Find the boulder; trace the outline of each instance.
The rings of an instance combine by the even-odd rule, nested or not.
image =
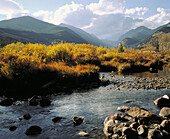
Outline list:
[[[114,124],[114,120],[117,120],[117,116],[109,116],[107,117],[106,117],[104,121],[104,126],[108,121],[112,120],[110,121],[113,121]]]
[[[137,131],[131,128],[127,127],[123,127],[122,130],[122,135],[125,136],[127,136],[125,137],[130,139],[132,138],[135,139],[138,139],[138,135]]]
[[[113,136],[112,134],[112,139],[119,139],[120,138],[118,134],[114,134]]]
[[[79,124],[83,123],[84,119],[84,117],[73,117],[73,124],[76,125],[81,125]]]
[[[51,104],[51,100],[50,100],[47,98],[42,98],[40,101],[40,106],[45,107],[52,105]]]
[[[108,80],[101,80],[100,85],[102,86],[106,86],[110,84],[110,81]]]
[[[137,128],[138,134],[139,135],[143,137],[146,137],[148,133],[148,127],[145,126],[145,125],[141,125]]]
[[[165,97],[166,96],[158,98],[154,101],[154,105],[161,108],[164,107],[170,107],[170,99],[167,99],[167,96]]]
[[[109,137],[113,135],[114,134],[113,129],[114,128],[116,124],[114,118],[116,116],[108,116],[110,117],[106,117],[104,123],[104,130],[103,128],[104,134],[107,136],[105,137]]]
[[[11,106],[13,103],[13,99],[8,98],[3,100],[0,102],[1,107],[2,106]]]
[[[32,126],[28,128],[25,133],[27,136],[36,135],[41,134],[42,130],[41,127],[37,126]]]
[[[148,139],[158,139],[162,138],[163,139],[163,135],[162,134],[159,130],[155,129],[150,129],[148,132]]]
[[[58,122],[63,118],[61,117],[56,117],[51,120],[55,123]]]
[[[32,106],[37,106],[39,103],[39,97],[35,95],[34,97],[33,95],[33,97],[29,99],[29,105]]]
[[[135,106],[134,107],[130,107],[130,109],[124,112],[126,114],[134,118],[150,118],[155,117],[157,116],[153,113],[145,109]]]
[[[12,126],[8,129],[11,131],[14,131],[18,128],[16,126]]]
[[[40,103],[35,99],[31,99],[29,102],[29,105],[32,106],[36,106]]]
[[[128,126],[135,129],[137,129],[139,124],[136,122],[134,122],[130,124],[132,125]]]
[[[164,95],[162,98],[170,99],[170,95]]]
[[[30,114],[26,114],[22,117],[26,120],[27,120],[31,119],[31,115]]]
[[[130,109],[128,106],[121,106],[116,109],[119,111],[124,112]]]
[[[170,108],[166,107],[163,107],[160,112],[159,115],[159,116],[164,117],[170,118]]]
[[[131,120],[131,117],[128,116],[121,113],[115,113],[114,116],[117,116],[113,119],[118,120],[123,122]]]
[[[169,132],[170,132],[170,120],[163,120],[161,124],[160,124],[163,129]]]

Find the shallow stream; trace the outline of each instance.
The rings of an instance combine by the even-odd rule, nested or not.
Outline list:
[[[157,114],[159,113],[159,109],[154,106],[153,101],[157,98],[162,96],[165,94],[170,94],[170,89],[152,90],[145,90],[141,89],[137,90],[128,90],[124,89],[116,90],[113,83],[108,86],[90,90],[86,91],[76,91],[70,94],[64,93],[52,96],[52,106],[43,108],[39,106],[29,106],[28,102],[24,102],[18,101],[15,105],[6,107],[0,106],[0,139],[62,139],[68,139],[95,138],[100,139],[104,138],[103,129],[103,122],[106,117],[112,115],[117,112],[117,107],[122,105],[133,106],[139,106],[147,109]],[[38,125],[43,129],[41,134],[37,136],[26,136],[25,131],[32,125]],[[85,116],[85,122],[78,126],[74,126],[72,120],[73,116]],[[80,131],[88,132],[91,135],[88,137],[81,137],[77,134]],[[134,76],[130,75],[124,77],[116,75],[116,76],[125,80],[133,80]],[[60,116],[64,118],[59,122],[55,123],[51,120],[56,116]],[[29,120],[24,120],[22,115],[29,113],[33,117]],[[8,128],[15,125],[18,128],[14,131],[10,131]],[[167,76],[161,72],[159,73],[150,75],[157,76]],[[105,78],[110,78],[110,73],[104,73]],[[130,99],[135,101],[128,103],[123,102]],[[146,76],[146,73],[135,75],[136,76]]]

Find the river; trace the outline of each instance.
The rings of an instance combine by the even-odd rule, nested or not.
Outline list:
[[[72,93],[65,93],[54,95],[52,97],[52,104],[50,107],[30,106],[27,101],[17,101],[14,105],[6,107],[0,106],[0,139],[77,139],[92,138],[101,139],[105,138],[103,132],[103,124],[105,117],[112,115],[117,112],[117,107],[122,105],[133,106],[139,106],[158,114],[159,110],[154,106],[153,101],[157,98],[162,96],[165,94],[170,94],[170,89],[152,90],[143,90],[145,89],[133,90],[123,89],[117,90],[112,83],[106,87],[102,86],[98,88],[84,91],[75,91]],[[25,132],[31,125],[38,125],[43,129],[41,134],[37,136],[26,136]],[[85,117],[85,121],[79,126],[74,126],[72,119],[75,116],[81,116]],[[147,76],[151,75],[156,76],[165,76],[163,72],[159,72],[158,74],[151,74],[147,75],[147,73],[136,74],[135,76]],[[82,137],[78,135],[79,131],[89,132],[90,136],[86,137]],[[116,76],[125,80],[133,80],[134,76],[128,75],[124,77],[117,75]],[[51,120],[57,116],[63,117],[60,122],[55,123]],[[33,117],[29,120],[23,119],[23,115],[28,113]],[[10,131],[8,128],[15,125],[18,128],[14,131]],[[107,78],[109,78],[109,73],[101,73]],[[123,102],[130,99],[135,101],[128,103]]]

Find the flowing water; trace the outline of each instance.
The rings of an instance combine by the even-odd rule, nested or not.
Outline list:
[[[116,90],[113,84],[108,85],[108,86],[90,90],[86,91],[76,92],[76,91],[70,94],[66,94],[68,93],[57,95],[52,97],[52,106],[43,108],[39,106],[29,106],[27,102],[18,101],[15,105],[6,107],[0,106],[0,139],[62,139],[76,139],[93,138],[100,139],[104,138],[103,129],[103,122],[106,117],[112,115],[117,112],[117,107],[122,105],[133,106],[139,106],[147,109],[157,114],[159,113],[159,109],[154,106],[153,101],[157,98],[162,96],[165,94],[170,94],[170,89],[152,90],[141,90],[143,89],[135,90],[125,90],[127,89]],[[25,132],[27,128],[33,125],[38,125],[43,129],[41,134],[37,136],[26,136]],[[72,120],[73,116],[85,116],[85,122],[78,126],[74,126]],[[90,136],[86,137],[80,137],[78,134],[79,131],[89,132]],[[22,115],[29,113],[33,117],[29,120],[24,120]],[[60,122],[55,123],[51,120],[57,116],[63,117]],[[131,75],[128,75],[123,79],[127,80],[135,78]],[[10,131],[9,128],[11,126],[15,126],[18,128],[14,131]],[[162,72],[157,74],[151,74],[154,76],[165,76]],[[130,99],[135,100],[130,103],[123,102]],[[147,75],[142,73],[134,76],[142,76]],[[109,73],[104,73],[106,77],[109,77]],[[118,76],[121,78],[123,76]]]

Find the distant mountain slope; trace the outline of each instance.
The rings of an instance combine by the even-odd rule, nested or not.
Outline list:
[[[14,42],[18,42],[19,41],[24,43],[28,42],[35,43],[40,43],[47,44],[47,45],[56,40],[56,35],[54,34],[37,33],[33,32],[25,31],[16,30],[3,28],[0,28],[0,36],[1,36],[0,40],[0,44],[3,46],[10,43]]]
[[[2,47],[6,45],[14,42],[15,43],[19,41],[20,42],[26,43],[27,42],[32,42],[28,39],[24,39],[26,38],[20,37],[9,33],[7,32],[11,30],[7,29],[0,28],[0,47]]]
[[[140,27],[139,27],[135,29],[133,29],[124,34],[119,38],[118,42],[123,42],[121,41],[126,42],[127,40],[128,44],[125,44],[128,46],[133,45],[140,42],[145,39],[149,36],[154,33],[154,31],[146,27],[142,26]]]
[[[97,45],[98,46],[102,45],[103,46],[108,46],[108,44],[97,38],[95,35],[87,33],[88,32],[83,31],[83,30],[70,25],[64,24],[63,23],[58,26],[65,27],[66,27],[72,30],[84,39],[90,44]]]
[[[170,50],[170,23],[166,24],[168,25],[162,26],[162,28],[158,28],[160,29],[156,31],[156,32],[146,39],[142,41],[139,45],[139,47],[145,47],[150,46],[154,48],[154,49],[161,50]]]
[[[165,26],[166,25],[161,26],[152,30],[144,26],[139,27],[135,29],[133,29],[124,34],[119,38],[118,43],[120,42],[124,43],[127,42],[129,43],[126,43],[126,46],[129,47],[136,47],[141,42],[146,39],[154,33],[156,32]]]
[[[40,20],[27,16],[23,16],[25,17],[21,17],[8,20],[0,21],[0,28],[13,29],[13,30],[22,31],[26,31],[38,33],[45,34],[52,34],[54,36],[55,34],[55,38],[54,41],[58,42],[62,41],[78,43],[88,43],[87,41],[82,38],[77,34],[73,31],[65,27],[58,26],[44,22]],[[41,39],[43,39],[45,38],[44,35],[40,35]]]
[[[132,46],[140,42],[138,41],[140,40],[136,40],[135,38],[126,38],[122,40],[122,44],[128,47],[128,46]]]

